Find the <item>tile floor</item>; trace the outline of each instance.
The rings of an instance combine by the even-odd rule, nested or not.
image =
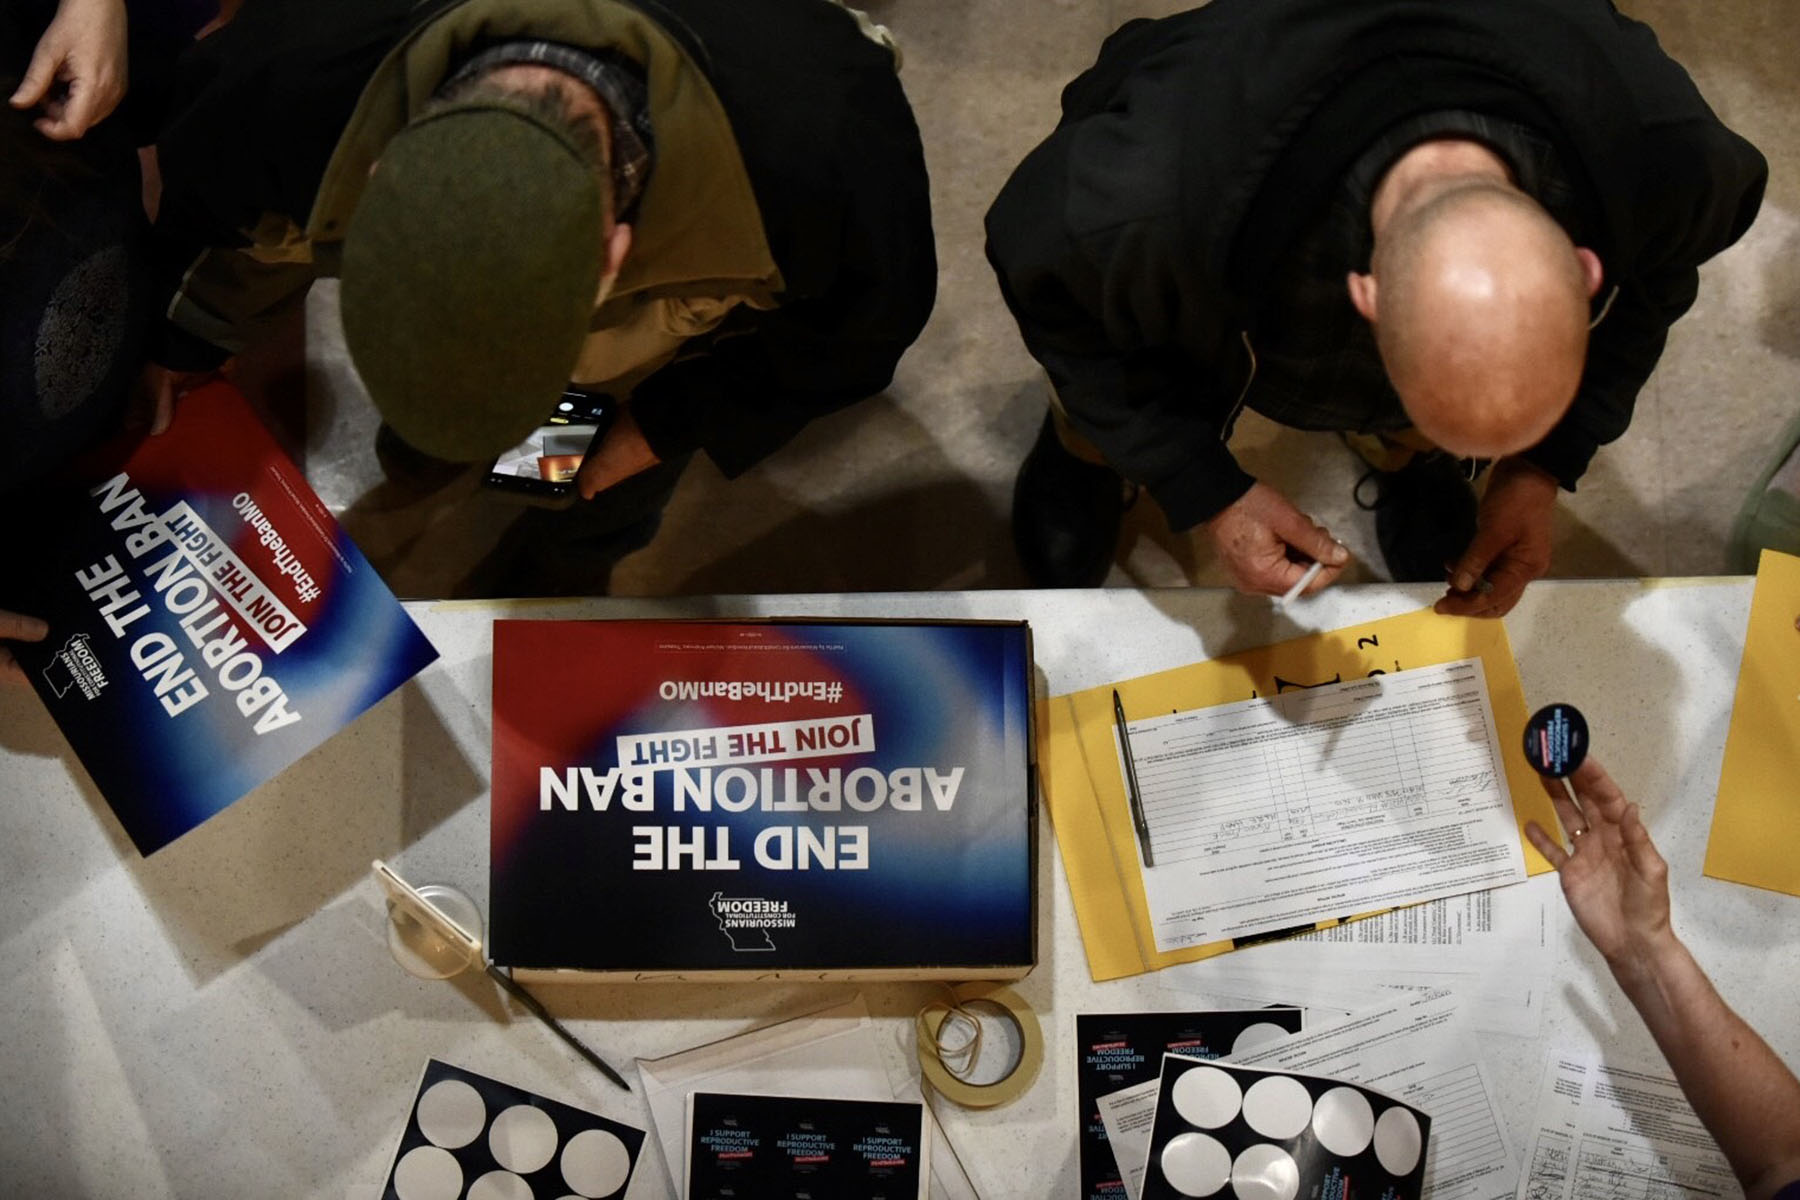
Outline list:
[[[1090,62],[1103,36],[1126,18],[1175,12],[1186,4],[1079,0],[867,0],[865,7],[894,30],[907,54],[903,80],[918,116],[931,175],[941,279],[936,312],[886,393],[811,426],[783,452],[731,484],[701,459],[687,472],[655,544],[619,565],[613,591],[625,595],[1010,587],[1025,584],[1010,548],[1007,518],[1012,477],[1043,415],[1043,378],[1022,347],[982,253],[981,215],[1015,164],[1054,125],[1059,89]],[[1620,8],[1652,24],[1722,117],[1761,148],[1772,164],[1769,193],[1758,222],[1743,241],[1703,269],[1700,302],[1676,328],[1627,435],[1602,453],[1557,520],[1557,576],[1704,574],[1724,570],[1724,539],[1775,435],[1800,408],[1800,124],[1791,119],[1800,91],[1791,22],[1783,0],[1621,0]],[[310,415],[307,457],[315,482],[402,595],[442,596],[515,511],[463,495],[428,506],[384,511],[369,493],[379,476],[369,445],[375,419],[341,348],[334,288],[321,284],[308,302],[305,342],[274,349],[263,374],[304,393]],[[1331,527],[1360,558],[1351,579],[1381,578],[1371,521],[1349,501],[1357,467],[1332,438],[1285,430],[1250,416],[1232,443],[1244,463]],[[1171,533],[1147,499],[1132,513],[1109,586],[1218,585],[1223,578],[1203,546]]]

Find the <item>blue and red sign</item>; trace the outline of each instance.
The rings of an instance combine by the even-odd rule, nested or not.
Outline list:
[[[495,623],[490,947],[496,961],[515,967],[630,972],[919,970],[1021,971],[1033,961],[1029,634],[1022,623],[609,622],[501,621]]]
[[[54,487],[33,521],[22,576],[0,588],[0,605],[47,620],[51,633],[42,643],[15,647],[15,656],[138,849],[148,854],[218,812],[315,747],[437,657],[435,651],[233,387],[216,382],[186,394],[165,434],[146,438],[72,485]]]

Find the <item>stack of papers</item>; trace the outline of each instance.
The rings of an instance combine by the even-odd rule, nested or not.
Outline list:
[[[1040,780],[1071,890],[1091,975],[1103,981],[1224,954],[1265,935],[1328,927],[1360,914],[1510,884],[1551,869],[1521,838],[1526,820],[1553,827],[1555,812],[1521,751],[1527,707],[1502,622],[1438,616],[1428,608],[1053,698],[1040,708]],[[1122,710],[1137,774],[1139,804],[1128,796],[1117,710]]]
[[[1431,1143],[1426,1165],[1424,1194],[1439,1200],[1513,1200],[1519,1170],[1495,1101],[1495,1094],[1470,1031],[1449,992],[1400,999],[1340,1021],[1322,1025],[1220,1060],[1233,1064],[1332,1077],[1384,1092],[1421,1110],[1432,1118]],[[1132,1199],[1139,1197],[1149,1151],[1159,1083],[1150,1081],[1100,1099],[1102,1118]]]
[[[1555,876],[1542,876],[1525,883],[1420,904],[1328,929],[1241,950],[1231,955],[1166,968],[1160,977],[1165,987],[1225,1008],[1275,1003],[1299,1005],[1318,1014],[1347,1013],[1393,1000],[1398,993],[1451,989],[1462,999],[1470,1025],[1479,1031],[1538,1037],[1544,1001],[1550,985],[1551,944],[1557,939],[1565,910]]]
[[[1732,1196],[1740,1191],[1728,1163],[1694,1112],[1666,1063],[1627,1065],[1607,1062],[1592,1053],[1549,1055],[1541,1083],[1523,1191],[1530,1200],[1583,1200],[1587,1197],[1622,1196]]]
[[[1155,865],[1141,870],[1157,949],[1162,952],[1314,924],[1320,917],[1340,917],[1522,881],[1527,877],[1482,662],[1472,658],[1133,721],[1128,728]]]

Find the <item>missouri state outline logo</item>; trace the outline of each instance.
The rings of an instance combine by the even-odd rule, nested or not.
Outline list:
[[[750,897],[726,897],[720,892],[713,892],[707,906],[735,952],[765,952],[777,949],[769,931],[795,929],[798,921],[787,900]]]

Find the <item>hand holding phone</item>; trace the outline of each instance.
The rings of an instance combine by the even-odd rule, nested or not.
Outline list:
[[[523,442],[494,459],[483,485],[529,503],[558,507],[571,503],[576,495],[576,477],[587,454],[614,421],[618,404],[609,396],[566,389],[553,412]]]

